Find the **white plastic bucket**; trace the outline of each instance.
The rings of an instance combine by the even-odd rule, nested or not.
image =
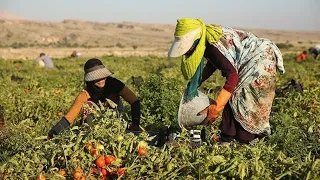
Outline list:
[[[198,89],[198,96],[194,97],[191,101],[185,102],[183,93],[180,103],[178,114],[178,121],[179,125],[181,128],[185,128],[187,129],[197,125],[206,124],[205,117],[206,119],[207,114],[199,115],[198,114],[200,111],[204,109],[211,104],[214,104],[215,101],[200,91]]]

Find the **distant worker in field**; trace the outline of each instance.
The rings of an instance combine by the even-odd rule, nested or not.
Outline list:
[[[127,102],[131,105],[131,115],[132,119],[131,124],[129,127],[129,130],[138,131],[140,122],[140,101],[136,96],[124,83],[110,75],[114,74],[108,70],[99,59],[90,59],[85,63],[84,68],[84,79],[86,86],[79,94],[76,98],[73,104],[65,115],[49,132],[48,136],[51,137],[58,134],[63,130],[69,127],[70,124],[73,123],[82,110],[82,119],[85,123],[89,114],[92,113],[89,107],[92,106],[92,102],[96,104],[102,103],[105,107],[116,110],[116,111],[123,112],[123,105],[121,99],[121,97]]]
[[[280,51],[276,45],[268,39],[260,38],[249,32],[234,29],[218,25],[205,24],[201,19],[182,18],[184,19],[178,19],[174,35],[175,39],[168,53],[168,57],[178,57],[182,56],[181,69],[184,78],[189,81],[184,97],[186,103],[198,95],[198,87],[212,75],[217,69],[221,71],[222,76],[226,77],[226,82],[216,98],[216,102],[198,113],[200,115],[207,114],[206,119],[210,124],[217,119],[222,111],[222,121],[219,127],[221,131],[219,141],[224,144],[229,144],[233,139],[242,143],[253,143],[271,132],[269,121],[272,103],[275,95],[276,79],[277,70],[281,73],[285,72],[282,56]]]
[[[309,52],[312,56],[312,57],[316,59],[320,59],[320,44],[317,45],[313,47],[309,48]]]
[[[79,58],[81,55],[79,52],[75,51],[73,51],[71,55],[71,57]]]
[[[296,58],[296,61],[300,61],[308,59],[307,58],[307,51],[303,51],[303,52],[299,54]]]
[[[51,58],[43,53],[41,53],[38,59],[36,59],[35,63],[41,67],[54,68],[54,64]]]

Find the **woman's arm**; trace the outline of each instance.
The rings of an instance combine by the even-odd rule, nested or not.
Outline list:
[[[120,91],[119,95],[127,102],[131,105],[132,104],[139,99],[136,96],[128,87],[124,86],[122,90]]]
[[[84,103],[86,103],[90,97],[86,90],[83,90],[77,97],[74,102],[72,106],[70,107],[68,111],[64,117],[67,119],[70,124],[74,122],[75,118],[76,119],[80,112]]]
[[[69,127],[70,124],[73,123],[76,118],[81,110],[83,104],[88,101],[89,97],[89,95],[84,89],[77,97],[72,105],[64,117],[62,117],[60,121],[49,131],[48,135],[49,137],[53,137],[53,135],[57,135],[58,134],[66,128]]]
[[[223,88],[231,93],[233,92],[233,91],[236,87],[238,83],[238,74],[236,70],[230,62],[217,48],[212,45],[208,45],[210,46],[207,46],[206,55],[207,59],[218,69],[221,70],[223,76],[226,77],[226,81],[223,87]]]
[[[127,102],[131,105],[131,109],[132,123],[135,125],[139,126],[140,122],[140,112],[141,108],[140,106],[140,102],[136,96],[128,87],[124,86],[124,88],[120,91],[119,95]]]
[[[205,54],[208,60],[218,69],[222,71],[222,75],[227,78],[226,82],[223,87],[223,88],[219,93],[216,99],[216,103],[210,105],[199,113],[200,115],[205,114],[208,116],[205,118],[211,122],[217,118],[220,114],[220,113],[224,108],[224,107],[229,100],[232,94],[238,83],[238,75],[236,70],[230,62],[217,48],[212,45],[208,45],[206,50],[206,54]]]

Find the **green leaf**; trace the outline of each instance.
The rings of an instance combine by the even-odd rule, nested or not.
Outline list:
[[[308,133],[313,133],[314,132],[313,128],[314,130],[314,125],[310,125],[312,126],[309,126],[308,131]]]

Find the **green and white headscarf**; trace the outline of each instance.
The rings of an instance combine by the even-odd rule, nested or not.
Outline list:
[[[183,18],[177,20],[177,23],[175,31],[175,40],[170,50],[169,57],[171,53],[176,54],[181,54],[182,56],[181,67],[181,71],[185,79],[190,81],[186,90],[185,95],[186,100],[190,100],[197,95],[197,89],[200,82],[202,73],[204,66],[204,62],[203,58],[206,47],[206,41],[210,43],[215,43],[219,41],[222,36],[222,30],[220,26],[212,25],[207,25],[203,23],[201,19]],[[185,54],[191,47],[187,46],[187,48],[180,48],[183,43],[190,44],[188,43],[194,44],[192,43],[199,38],[199,41],[195,48],[194,52],[187,58]],[[190,33],[194,32],[198,29],[200,29],[199,33],[192,35],[195,37],[187,38],[183,38],[190,35]],[[186,42],[191,40],[192,42]]]
[[[214,43],[219,41],[222,36],[222,31],[221,27],[214,25],[205,25],[200,19],[182,18],[184,19],[179,19],[178,18],[175,32],[175,36],[177,37],[181,37],[198,28],[202,28],[201,29],[200,33],[195,36],[194,40],[201,38],[195,50],[191,56],[187,57],[184,55],[182,56],[181,69],[183,75],[186,80],[188,80],[192,78],[196,71],[204,55],[205,50],[206,46],[206,40],[210,43]]]

